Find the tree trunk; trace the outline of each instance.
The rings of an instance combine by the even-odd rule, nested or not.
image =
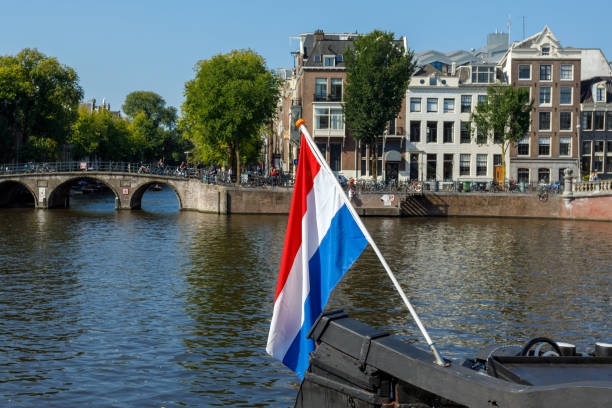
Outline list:
[[[240,170],[240,151],[239,147],[236,147],[235,152],[236,150],[236,166],[234,174],[235,173],[236,180],[239,184],[241,175]]]

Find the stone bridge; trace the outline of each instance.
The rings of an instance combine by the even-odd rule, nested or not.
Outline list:
[[[24,188],[31,194],[36,208],[69,208],[70,189],[80,180],[96,180],[107,186],[115,196],[115,209],[140,209],[143,195],[147,189],[156,184],[166,185],[174,191],[178,199],[180,209],[198,209],[202,193],[199,180],[175,176],[167,176],[151,174],[128,173],[116,172],[77,171],[73,172],[32,173],[0,175],[0,207],[5,207],[25,194]],[[216,197],[207,197],[216,202]]]

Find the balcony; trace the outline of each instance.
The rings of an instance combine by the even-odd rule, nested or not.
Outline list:
[[[334,94],[317,94],[315,93],[313,97],[313,101],[316,102],[342,102],[342,95]]]

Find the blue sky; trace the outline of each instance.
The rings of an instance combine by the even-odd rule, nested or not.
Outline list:
[[[500,29],[507,31],[508,14],[512,19],[511,40],[521,40],[523,34],[522,19],[525,15],[527,37],[537,32],[547,24],[564,46],[601,48],[608,59],[612,59],[612,36],[609,27],[612,4],[609,0],[598,0],[581,3],[566,1],[452,1],[346,1],[342,0],[298,2],[265,1],[125,0],[80,1],[56,0],[0,0],[0,55],[12,55],[26,47],[34,47],[77,70],[86,99],[108,100],[114,110],[120,108],[127,94],[136,90],[154,91],[164,97],[168,104],[180,110],[185,82],[194,77],[193,67],[196,62],[233,49],[251,48],[264,57],[270,68],[293,67],[290,54],[297,46],[288,37],[320,28],[328,32],[352,32],[367,33],[374,29],[382,29],[407,38],[409,47],[418,52],[430,49],[445,51],[475,48],[485,44],[487,33]]]

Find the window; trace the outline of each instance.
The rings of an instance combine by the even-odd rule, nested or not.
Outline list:
[[[413,112],[421,112],[421,98],[410,98],[410,111]]]
[[[541,112],[543,111],[539,112],[539,131],[550,131],[551,127],[551,112],[547,111],[548,112]]]
[[[321,62],[321,56],[319,55],[315,55],[314,57],[314,61],[317,62]]]
[[[419,121],[410,121],[410,141],[413,142],[420,142],[420,130],[421,122]]]
[[[529,183],[529,169],[525,168],[519,168],[517,174],[517,181],[520,183]]]
[[[315,129],[318,130],[328,130],[326,129],[340,130],[344,129],[343,113],[341,108],[315,108]]]
[[[546,56],[550,55],[550,47],[548,46],[543,46],[541,49],[542,56]]]
[[[444,101],[444,111],[445,113],[454,112],[455,107],[455,99],[453,98],[445,98]]]
[[[335,57],[333,56],[324,56],[324,66],[328,67],[332,67],[335,66]]]
[[[478,95],[477,99],[477,103],[480,104],[486,104],[488,99],[487,95]]]
[[[559,128],[560,130],[571,131],[572,121],[572,112],[568,111],[561,111],[559,114]]]
[[[550,169],[546,168],[539,168],[538,171],[538,182],[547,184],[550,183]]]
[[[595,172],[602,172],[603,170],[603,156],[594,156],[593,159],[593,163],[592,170]]]
[[[524,99],[526,99],[526,103],[524,104],[528,105],[531,101],[531,87],[527,86],[521,86],[519,87],[518,88],[519,92],[525,93],[527,97]]]
[[[476,143],[480,145],[486,144],[487,142],[487,134],[481,131],[477,127],[476,132]]]
[[[443,159],[443,180],[446,181],[451,181],[453,177],[453,154],[444,154]]]
[[[496,166],[501,166],[502,164],[502,155],[500,154],[494,154],[493,157],[493,165]]]
[[[530,80],[531,78],[531,65],[527,64],[519,64],[518,67],[518,79],[521,80]]]
[[[330,167],[332,171],[340,171],[341,169],[341,157],[342,147],[341,143],[330,143],[330,156],[329,161]]]
[[[471,102],[472,96],[470,95],[462,95],[461,98],[461,111],[462,113],[469,112],[467,113],[471,112]]]
[[[327,96],[327,79],[325,78],[316,78],[315,83],[315,101],[325,101]]]
[[[432,86],[438,85],[437,84],[437,77],[433,76],[429,78],[429,85]]]
[[[460,143],[470,143],[471,141],[470,131],[469,126],[469,122],[462,122],[464,121],[460,122]]]
[[[394,119],[388,122],[388,134],[391,135],[395,135],[396,133],[396,120]]]
[[[570,148],[571,138],[569,137],[560,137],[559,140],[559,155],[562,156],[569,156],[570,154]]]
[[[606,116],[607,130],[612,130],[612,112],[608,111]]]
[[[571,105],[572,103],[572,87],[560,87],[560,92],[559,103],[562,104]]]
[[[494,67],[481,66],[472,66],[472,83],[494,83],[495,79]]]
[[[436,98],[427,98],[427,112],[437,112],[438,110],[438,99]]]
[[[594,141],[593,145],[593,149],[594,153],[603,153],[604,149],[604,141],[600,140],[596,141]]]
[[[585,172],[587,174],[591,172],[591,157],[589,156],[583,156],[581,160],[581,171],[584,175]]]
[[[570,64],[561,64],[560,67],[560,79],[563,80],[572,80],[573,78],[573,66]]]
[[[333,101],[341,101],[342,99],[342,79],[340,78],[333,78],[331,79],[330,100]]]
[[[436,178],[437,166],[437,155],[435,154],[427,154],[427,179],[430,180],[435,180]]]
[[[327,154],[327,143],[316,143],[317,146],[323,157],[323,158],[327,159],[326,152]]]
[[[542,105],[550,105],[551,103],[551,88],[549,87],[540,87],[539,90],[539,104]]]
[[[453,143],[453,138],[454,122],[444,122],[443,133],[443,143]]]
[[[437,143],[437,127],[438,123],[434,121],[429,121],[427,122],[426,135],[427,143]]]
[[[590,154],[591,152],[591,145],[592,141],[588,140],[590,141],[583,141],[582,146],[582,153],[585,154]]]
[[[604,130],[604,114],[606,114],[602,111],[595,111],[593,117],[595,130]]]
[[[487,174],[487,155],[485,154],[477,154],[476,173],[477,176],[486,176]]]
[[[335,60],[336,58],[336,63],[344,62],[343,61],[343,56],[341,53],[340,55],[336,55]]]
[[[520,155],[529,155],[529,139],[528,137],[524,137],[518,141],[518,147],[517,154]]]
[[[592,128],[592,112],[582,112],[582,130],[591,130]]]
[[[470,154],[460,154],[460,176],[469,176],[470,174]]]
[[[550,137],[540,137],[538,140],[538,155],[543,156],[549,156],[550,154]]]
[[[605,88],[603,87],[597,87],[596,92],[596,102],[605,102]]]
[[[552,77],[552,66],[549,64],[543,64],[541,65],[540,66],[540,81],[551,81]]]

